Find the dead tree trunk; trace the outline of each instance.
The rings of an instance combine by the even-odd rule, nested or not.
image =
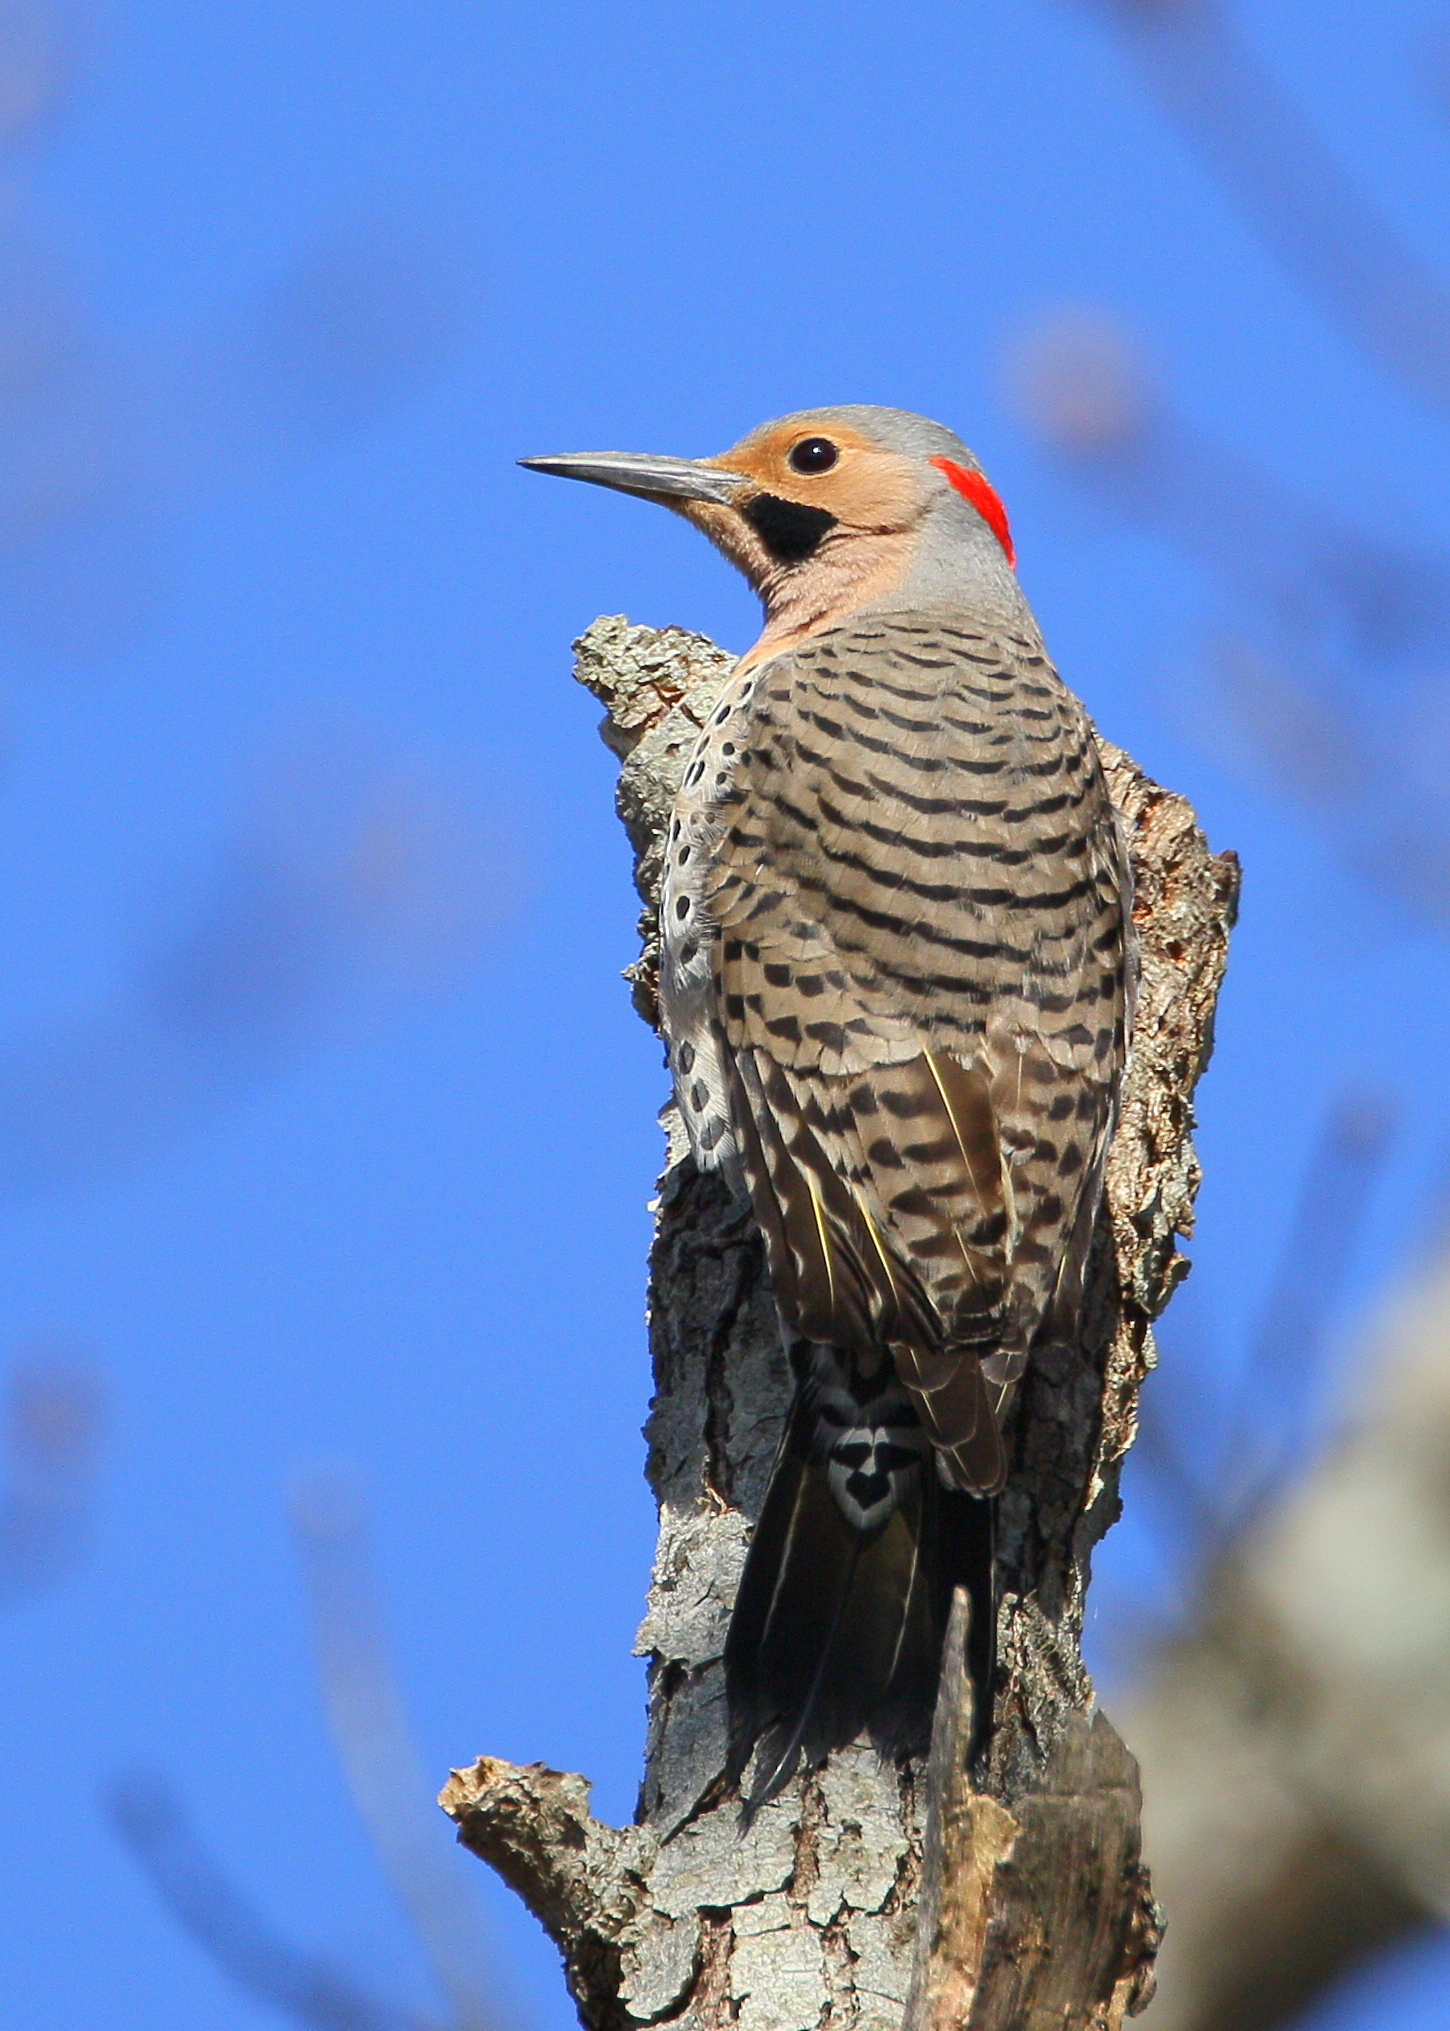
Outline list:
[[[1002,1503],[997,1721],[985,1790],[973,1793],[962,1768],[969,1690],[947,1674],[931,1768],[886,1766],[859,1743],[792,1785],[742,1832],[734,1800],[688,1817],[724,1761],[722,1641],[745,1547],[777,1442],[789,1387],[756,1230],[716,1177],[697,1174],[675,1122],[659,1195],[649,1303],[656,1392],[646,1436],[661,1528],[639,1651],[651,1660],[647,1759],[636,1824],[617,1830],[591,1817],[585,1778],[486,1758],[453,1775],[440,1800],[469,1845],[519,1892],[559,1946],[583,2022],[597,2031],[665,2024],[683,2031],[902,2030],[910,1992],[910,2031],[1038,2031],[1117,2026],[1148,1999],[1159,1921],[1139,1855],[1137,1767],[1094,1700],[1078,1648],[1090,1549],[1116,1515],[1118,1465],[1134,1434],[1137,1388],[1154,1358],[1149,1326],[1186,1268],[1175,1239],[1188,1231],[1198,1172],[1189,1139],[1192,1090],[1205,1061],[1238,885],[1233,856],[1211,857],[1186,802],[1148,782],[1122,752],[1102,744],[1108,782],[1132,843],[1143,966],[1133,1063],[1112,1157],[1080,1342],[1031,1364],[1008,1433],[1013,1473]],[[608,707],[602,735],[623,761],[618,806],[638,855],[644,953],[630,972],[640,1014],[656,1021],[655,904],[666,820],[684,765],[733,661],[705,638],[601,619],[578,643],[578,676]]]

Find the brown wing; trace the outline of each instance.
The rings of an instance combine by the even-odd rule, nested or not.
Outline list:
[[[988,1490],[1004,1471],[992,1404],[1016,1375],[1055,1291],[1085,1250],[1125,1048],[1125,878],[1117,836],[1086,718],[1032,642],[908,615],[850,624],[813,639],[761,672],[748,752],[737,763],[705,902],[719,933],[716,990],[742,1153],[783,1314],[804,1335],[870,1353],[887,1346],[962,1484]]]

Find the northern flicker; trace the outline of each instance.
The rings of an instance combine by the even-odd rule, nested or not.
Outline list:
[[[1128,1045],[1133,985],[1130,871],[1084,709],[1056,675],[1016,579],[1007,516],[974,456],[946,427],[898,409],[843,405],[766,423],[722,455],[698,461],[607,452],[525,460],[527,467],[632,492],[676,509],[704,531],[761,594],[766,626],[736,667],[688,765],[670,825],[663,892],[660,1003],[675,1089],[697,1162],[742,1184],[759,1222],[795,1387],[783,1437],[745,1564],[725,1647],[730,1782],[740,1781],[758,1745],[750,1806],[866,1729],[884,1753],[915,1753],[927,1735],[953,1586],[972,1591],[972,1672],[988,1715],[993,1667],[993,1510],[1009,1464],[1001,1423],[1035,1340],[1072,1334]]]

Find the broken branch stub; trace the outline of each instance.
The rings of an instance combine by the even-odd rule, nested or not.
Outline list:
[[[646,1432],[661,1529],[638,1651],[649,1659],[649,1736],[636,1825],[616,1830],[591,1817],[583,1778],[487,1758],[453,1775],[441,1798],[467,1844],[501,1871],[557,1941],[583,2022],[599,2031],[665,2024],[683,2031],[805,2031],[822,2024],[901,2031],[911,1991],[911,2030],[1109,2031],[1148,1999],[1158,1920],[1138,1851],[1137,1766],[1093,1701],[1078,1647],[1090,1549],[1116,1514],[1118,1465],[1134,1434],[1138,1386],[1154,1359],[1150,1327],[1185,1268],[1175,1240],[1189,1231],[1198,1171],[1189,1139],[1193,1087],[1206,1059],[1239,878],[1233,856],[1211,857],[1189,807],[1104,742],[1101,755],[1133,855],[1142,964],[1134,1048],[1078,1341],[1033,1357],[1007,1432],[1013,1473],[1002,1503],[997,1721],[987,1768],[974,1792],[961,1765],[971,1723],[942,1699],[934,1798],[925,1766],[893,1767],[857,1743],[793,1783],[743,1830],[735,1799],[708,1802],[725,1754],[722,1643],[746,1545],[780,1432],[790,1386],[753,1221],[716,1176],[697,1174],[672,1107],[651,1262],[649,1313],[656,1391]],[[668,816],[686,761],[734,660],[702,637],[602,618],[578,642],[578,676],[608,708],[602,735],[622,762],[617,805],[636,851],[644,950],[629,973],[640,1014],[657,1022],[655,906]],[[932,1818],[924,1898],[922,1828]]]

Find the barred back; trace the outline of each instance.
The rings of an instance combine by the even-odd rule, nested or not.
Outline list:
[[[699,1159],[742,1172],[760,1225],[798,1385],[735,1605],[725,1653],[732,1781],[762,1745],[747,1811],[863,1727],[895,1754],[924,1746],[954,1586],[973,1598],[972,1666],[985,1728],[991,1709],[994,1608],[991,1499],[1006,1477],[999,1414],[1052,1307],[1069,1319],[1079,1292],[1127,1048],[1132,979],[1129,874],[1086,716],[1028,634],[993,632],[947,614],[861,615],[735,676],[693,756],[675,812],[663,897],[662,1005],[679,1100]]]
[[[935,615],[881,613],[825,631],[746,676],[707,730],[686,782],[664,907],[666,1019],[685,1118],[739,1156],[764,1233],[782,1319],[793,1333],[871,1357],[887,1346],[952,1479],[984,1493],[999,1486],[1004,1467],[993,1409],[1017,1374],[1054,1299],[1070,1309],[1081,1279],[1126,1050],[1131,980],[1128,868],[1086,717],[1033,639]]]

